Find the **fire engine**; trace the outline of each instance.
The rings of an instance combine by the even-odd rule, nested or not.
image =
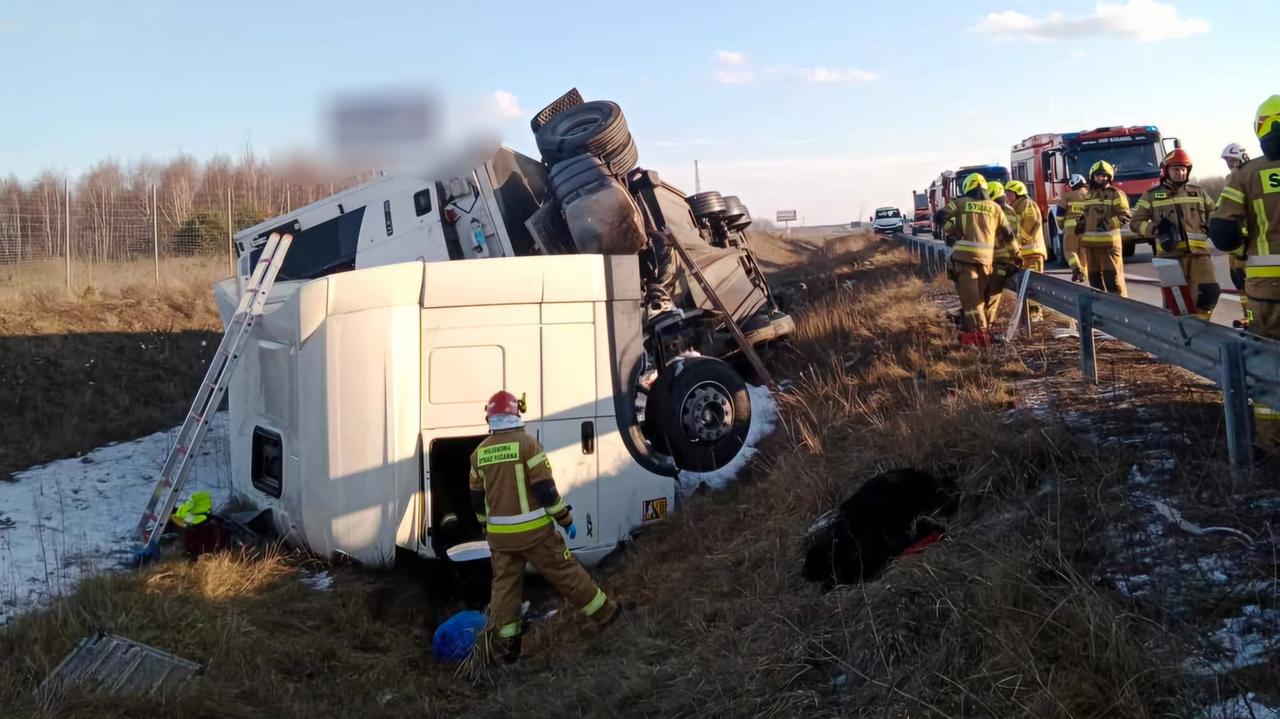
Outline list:
[[[1102,159],[1112,164],[1116,172],[1115,185],[1127,194],[1131,208],[1144,192],[1158,182],[1160,164],[1170,148],[1181,146],[1176,138],[1164,138],[1155,126],[1111,126],[1066,134],[1044,133],[1031,136],[1011,147],[1011,178],[1023,181],[1045,217],[1045,235],[1051,260],[1061,258],[1063,241],[1059,218],[1050,211],[1060,196],[1069,190],[1068,182],[1072,173],[1087,176],[1094,163]],[[1132,256],[1139,242],[1151,242],[1151,238],[1137,236],[1127,228],[1122,232],[1124,257]]]
[[[910,232],[913,236],[923,234],[930,233],[932,229],[932,214],[930,208],[928,190],[921,192],[913,191],[913,213],[910,225]]]
[[[998,165],[976,165],[962,167],[956,170],[943,171],[931,184],[927,192],[931,216],[935,216],[952,199],[960,195],[964,178],[973,173],[979,173],[988,181],[1006,182],[1011,178],[1008,169]],[[932,234],[935,239],[942,239],[942,230],[940,225],[934,221]]]

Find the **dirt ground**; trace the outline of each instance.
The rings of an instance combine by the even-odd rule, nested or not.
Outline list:
[[[779,381],[780,427],[736,486],[689,497],[671,520],[640,535],[598,572],[602,585],[629,610],[601,636],[566,611],[532,625],[518,669],[488,672],[474,685],[430,658],[431,634],[441,620],[484,597],[452,594],[446,568],[416,564],[383,574],[333,567],[287,554],[207,556],[89,580],[71,596],[0,631],[0,714],[18,716],[315,717],[509,716],[532,708],[552,716],[1194,717],[1205,707],[1252,693],[1273,703],[1280,698],[1274,642],[1278,587],[1271,529],[1275,514],[1274,463],[1235,480],[1226,472],[1218,397],[1205,384],[1110,341],[1099,346],[1099,385],[1080,383],[1071,340],[1053,338],[1052,322],[1037,325],[1031,337],[989,353],[958,349],[945,310],[951,295],[946,283],[922,277],[906,252],[861,233],[822,241],[754,240],[797,322],[796,336],[767,352]],[[879,580],[826,592],[801,580],[799,569],[809,524],[878,472],[903,465],[955,479],[962,497],[945,542],[891,566]],[[113,631],[209,665],[200,681],[156,707],[143,700],[107,700],[75,692],[38,698],[34,688],[78,639],[96,628]],[[331,591],[318,591],[302,581],[322,569],[334,577]],[[537,616],[558,604],[549,597],[532,607]]]

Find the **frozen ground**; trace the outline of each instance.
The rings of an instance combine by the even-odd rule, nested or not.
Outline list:
[[[0,626],[21,612],[40,605],[47,598],[68,591],[84,576],[127,563],[136,544],[135,529],[178,428],[129,442],[110,445],[94,450],[82,457],[57,461],[16,473],[11,481],[0,481]],[[212,492],[216,506],[224,502],[230,493],[230,470],[226,412],[216,415],[198,455],[182,497],[200,489]]]
[[[758,452],[757,446],[761,440],[773,431],[778,418],[777,405],[768,388],[748,385],[748,390],[751,402],[752,415],[745,446],[729,464],[719,470],[706,473],[680,472],[678,479],[680,492],[687,494],[694,491],[704,484],[711,489],[720,489],[734,479]]]

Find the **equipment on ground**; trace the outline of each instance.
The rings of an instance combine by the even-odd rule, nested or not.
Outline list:
[[[139,555],[144,556],[153,551],[173,509],[215,412],[220,405],[230,379],[250,338],[253,326],[262,312],[293,239],[291,235],[272,233],[263,249],[262,255],[254,268],[247,287],[226,329],[160,473],[159,478],[137,528],[142,544]]]

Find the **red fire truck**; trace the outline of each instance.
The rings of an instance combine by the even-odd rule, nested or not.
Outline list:
[[[910,232],[913,236],[932,233],[932,214],[929,202],[928,190],[921,192],[913,191],[913,213],[910,225]]]
[[[1045,217],[1045,234],[1051,261],[1063,256],[1060,220],[1052,211],[1058,198],[1069,189],[1068,182],[1072,173],[1087,176],[1092,165],[1099,160],[1109,161],[1116,169],[1115,185],[1128,195],[1131,206],[1135,205],[1140,196],[1158,182],[1160,164],[1170,147],[1180,147],[1177,138],[1164,138],[1155,126],[1120,126],[1102,127],[1094,130],[1061,134],[1049,133],[1030,136],[1011,148],[1011,178],[1023,181]],[[1123,232],[1124,256],[1132,256],[1137,242],[1151,242],[1151,238],[1137,236],[1126,228]]]

